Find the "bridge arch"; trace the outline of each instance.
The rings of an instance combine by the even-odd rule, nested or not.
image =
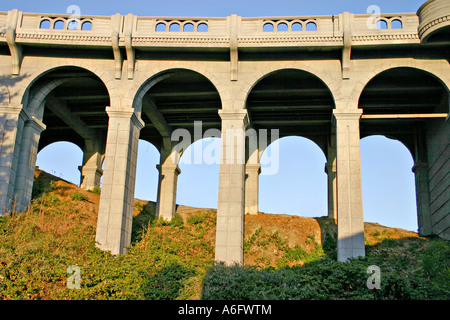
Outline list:
[[[185,130],[189,140],[186,144],[186,148],[192,143],[200,138],[207,129],[220,128],[221,122],[218,112],[222,107],[222,98],[216,86],[207,76],[192,69],[180,68],[171,68],[159,72],[149,78],[141,84],[133,100],[133,108],[149,126],[141,130],[141,138],[154,144],[161,152],[164,145],[164,139],[170,139],[175,130]]]
[[[40,79],[54,72],[58,72],[60,70],[77,70],[87,72],[94,76],[104,85],[107,90],[111,100],[116,100],[112,93],[116,90],[117,86],[113,80],[113,79],[109,77],[109,73],[104,72],[103,66],[96,64],[88,63],[84,61],[74,61],[70,63],[57,63],[57,65],[51,68],[44,65],[41,68],[39,65],[34,77],[24,77],[24,81],[19,84],[22,86],[22,91],[17,95],[21,97],[21,103],[25,105],[30,102],[30,91]],[[114,105],[114,101],[111,101],[110,105]]]
[[[440,66],[436,65],[438,64],[432,66],[424,61],[410,60],[393,63],[386,63],[379,66],[370,71],[358,81],[353,90],[350,96],[353,99],[359,101],[364,90],[369,84],[373,80],[387,71],[399,69],[408,69],[415,70],[422,73],[432,77],[441,83],[443,87],[445,87],[448,92],[450,89],[450,69],[448,64]]]
[[[250,119],[250,123],[254,129],[278,130],[280,137],[295,135],[308,138],[318,144],[326,155],[330,138],[332,113],[335,106],[333,94],[326,83],[320,78],[310,72],[294,68],[288,68],[270,72],[261,77],[252,87],[247,96],[245,105]]]
[[[35,165],[38,151],[55,142],[68,141],[75,144],[83,150],[83,157],[81,169],[81,187],[88,189],[99,187],[102,174],[101,166],[106,140],[106,135],[108,127],[108,116],[105,108],[110,105],[110,97],[108,89],[103,81],[94,73],[84,68],[65,65],[46,70],[30,82],[22,98],[23,108],[22,124],[23,128],[19,134],[20,146],[17,167],[17,175],[14,188],[17,196],[20,210],[24,210],[30,201],[34,177]]]
[[[213,130],[219,130],[221,126],[219,111],[223,107],[221,94],[214,83],[216,79],[210,74],[204,71],[187,68],[166,68],[155,73],[144,81],[139,80],[136,93],[132,105],[135,111],[147,125],[140,132],[140,138],[148,141],[157,147],[160,152],[160,161],[158,167],[160,179],[159,178],[158,204],[157,208],[159,216],[167,220],[171,220],[175,212],[178,175],[182,173],[179,167],[179,162],[183,153],[195,142],[204,138],[204,134],[209,133]]]
[[[141,112],[142,100],[146,93],[153,87],[160,82],[170,77],[170,75],[176,75],[177,72],[189,72],[200,75],[209,81],[213,85],[219,96],[222,103],[230,99],[227,91],[223,87],[220,80],[211,72],[201,67],[192,67],[178,66],[169,68],[165,67],[155,68],[151,72],[136,78],[130,91],[132,99],[132,106],[138,113]],[[149,77],[147,74],[153,74]]]
[[[287,64],[282,66],[276,65],[272,65],[268,67],[258,69],[254,72],[246,79],[245,83],[237,96],[236,100],[243,102],[245,106],[249,95],[256,85],[266,78],[277,73],[282,72],[285,70],[289,70],[301,72],[308,74],[313,78],[319,79],[330,92],[334,103],[334,102],[343,98],[339,86],[338,79],[334,79],[330,73],[318,69],[309,65],[304,66],[300,66],[297,64]]]
[[[270,141],[269,142],[265,147],[260,149],[259,152],[261,153],[261,157],[265,151],[275,143],[279,143],[281,141],[279,140],[293,139],[300,138],[298,139],[303,139],[307,141],[307,143],[311,143],[313,144],[322,151],[323,156],[327,159],[327,154],[323,147],[318,140],[314,139],[314,137],[309,137],[301,135],[285,135],[287,136],[279,137]]]
[[[419,231],[421,235],[431,235],[440,223],[439,218],[431,218],[442,216],[444,205],[448,198],[444,191],[448,186],[448,182],[441,178],[448,170],[446,163],[448,156],[448,124],[447,120],[450,107],[450,97],[448,75],[435,66],[431,68],[423,65],[419,61],[414,63],[408,62],[383,67],[373,71],[372,76],[357,88],[358,105],[363,111],[360,126],[361,137],[376,135],[383,135],[399,141],[406,146],[412,156],[415,179],[417,210]]]

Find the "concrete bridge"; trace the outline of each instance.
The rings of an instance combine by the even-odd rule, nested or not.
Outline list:
[[[185,129],[195,137],[194,122],[202,121],[202,135],[210,129],[221,129],[221,153],[216,244],[216,261],[243,263],[244,215],[258,213],[258,193],[259,157],[273,138],[270,134],[275,128],[279,137],[294,135],[306,137],[317,143],[327,158],[329,216],[338,220],[338,261],[365,255],[360,156],[360,138],[371,135],[384,135],[401,141],[410,151],[414,159],[419,231],[422,235],[437,235],[449,240],[450,184],[449,109],[450,67],[450,2],[446,0],[429,0],[416,13],[362,14],[345,13],[328,16],[247,18],[234,15],[222,18],[204,18],[142,17],[134,15],[91,16],[27,13],[16,10],[0,13],[0,215],[12,210],[25,211],[30,202],[37,151],[55,141],[71,141],[84,150],[81,185],[88,190],[98,186],[103,175],[96,240],[98,248],[122,255],[130,243],[138,140],[143,139],[155,145],[161,153],[158,199],[158,215],[169,220],[174,215],[179,156],[184,150],[175,148],[174,131]],[[267,143],[248,143],[254,141],[269,139]]]

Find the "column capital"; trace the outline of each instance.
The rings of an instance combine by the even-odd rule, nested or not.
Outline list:
[[[333,115],[336,120],[359,120],[361,117],[363,113],[363,111],[362,109],[352,110],[340,110],[336,109],[334,110],[333,111]]]
[[[106,107],[106,111],[109,117],[112,118],[128,118],[132,121],[135,126],[139,128],[139,130],[145,127],[145,122],[136,114],[134,109],[132,108],[123,108],[108,106],[110,107]]]
[[[156,167],[159,173],[163,174],[165,172],[173,172],[177,175],[179,175],[181,173],[181,169],[178,166],[174,165],[165,165],[157,164]]]
[[[0,113],[3,114],[15,114],[13,115],[19,114],[22,112],[24,112],[23,105],[21,104],[17,105],[7,104],[0,104]]]
[[[259,175],[261,172],[261,165],[259,164],[246,164],[245,170],[246,172],[246,174],[251,173],[256,171]]]
[[[244,120],[247,125],[249,121],[248,118],[248,112],[245,108],[244,110],[233,111],[219,110],[218,113],[222,120]]]

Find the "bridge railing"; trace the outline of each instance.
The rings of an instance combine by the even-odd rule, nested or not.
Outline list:
[[[262,43],[271,46],[286,46],[335,45],[343,42],[344,30],[344,19],[348,19],[347,24],[350,28],[352,42],[364,44],[378,44],[383,41],[414,42],[419,41],[418,34],[419,18],[415,13],[388,14],[382,14],[377,17],[373,15],[348,15],[344,18],[344,14],[325,16],[282,17],[263,17],[253,18],[239,17],[233,20],[229,17],[220,18],[170,17],[142,17],[134,15],[95,16],[83,15],[27,13],[16,10],[14,16],[17,20],[15,24],[11,22],[12,11],[6,12],[0,12],[0,35],[8,27],[15,28],[16,42],[36,42],[43,43],[55,41],[89,41],[94,45],[102,45],[106,42],[111,43],[111,36],[114,32],[118,33],[121,42],[126,31],[132,36],[133,45],[141,45],[158,46],[163,45],[182,46],[183,42],[193,43],[197,46],[226,46],[230,41],[232,24],[235,23],[236,33],[239,46],[256,46]]]

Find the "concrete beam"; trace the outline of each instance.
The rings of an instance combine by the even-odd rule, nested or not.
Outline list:
[[[403,119],[428,118],[446,118],[450,115],[447,113],[431,113],[429,114],[390,114],[370,115],[362,115],[361,119],[366,119],[364,120],[371,119]]]
[[[147,95],[144,95],[142,102],[142,112],[147,116],[158,131],[164,137],[170,137],[172,134],[172,129],[167,122],[161,113],[157,108],[154,100]]]
[[[82,137],[85,139],[91,139],[96,136],[96,132],[90,128],[77,116],[71,113],[70,109],[67,107],[67,103],[58,99],[53,96],[53,94],[49,94],[46,99],[46,107],[50,109],[54,114],[62,120],[74,130]]]

